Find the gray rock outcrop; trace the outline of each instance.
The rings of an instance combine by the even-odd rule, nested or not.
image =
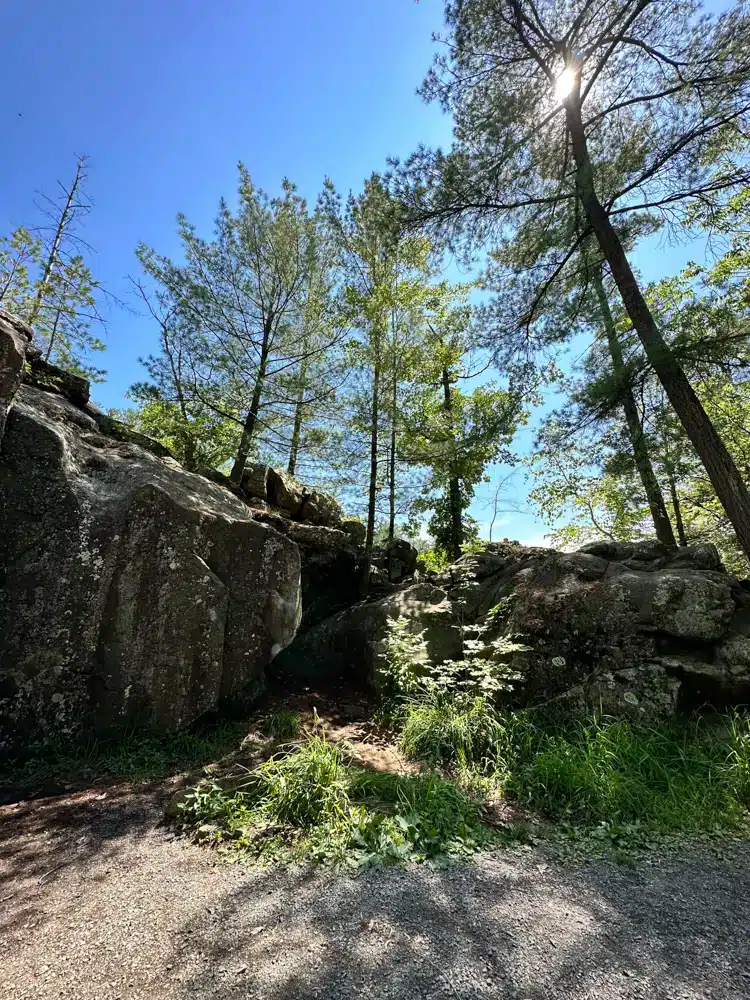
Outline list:
[[[3,436],[8,410],[21,384],[27,351],[32,338],[32,329],[19,318],[0,308],[0,441]]]
[[[658,717],[698,707],[704,702],[719,706],[750,701],[750,597],[736,579],[725,572],[713,545],[669,552],[656,542],[634,544],[597,543],[572,554],[511,544],[489,545],[484,551],[463,557],[449,569],[375,601],[358,604],[300,635],[283,655],[278,665],[299,677],[340,675],[371,684],[382,652],[387,618],[403,615],[413,622],[414,632],[426,628],[427,652],[433,661],[461,658],[460,627],[475,624],[504,598],[508,598],[505,632],[531,649],[514,655],[512,665],[522,675],[507,700],[516,706],[550,703],[569,708],[588,706],[613,714]]]
[[[103,434],[95,416],[61,396],[23,385],[8,415],[0,456],[0,564],[4,569],[0,597],[0,745],[22,732],[24,739],[136,722],[163,732],[183,727],[218,703],[258,682],[268,661],[294,638],[300,616],[300,550],[289,537],[254,519],[252,509],[225,489],[132,442]]]
[[[244,471],[241,482],[242,490],[251,504],[257,501],[262,501],[282,516],[294,521],[310,523],[317,526],[342,530],[344,526],[344,516],[341,506],[335,498],[314,488],[305,485],[286,472],[261,463],[249,463]]]

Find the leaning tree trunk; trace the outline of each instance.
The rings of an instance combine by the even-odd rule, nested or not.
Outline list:
[[[461,555],[461,548],[463,541],[463,531],[462,510],[460,488],[460,480],[453,467],[449,473],[449,496],[450,530],[449,550],[448,554],[452,561],[456,561]],[[444,409],[451,432],[453,427],[453,407],[450,374],[447,368],[443,368],[442,376],[444,395]]]
[[[269,318],[265,324],[259,365],[250,406],[246,416],[238,449],[230,474],[231,481],[240,485],[249,454],[258,420],[267,371],[272,318]]]
[[[47,347],[44,357],[44,362],[49,362],[57,339],[57,333],[61,315],[61,308],[58,306],[55,313],[55,318],[49,334]]]
[[[41,279],[31,309],[26,321],[32,326],[36,323],[45,300],[51,278],[52,272],[58,260],[61,246],[74,206],[76,193],[82,178],[85,161],[85,157],[80,157],[77,165],[76,174],[71,187],[67,194],[67,199],[56,228],[49,254],[46,261]]]
[[[596,268],[591,275],[607,337],[614,373],[621,387],[622,403],[635,463],[647,498],[657,538],[667,547],[675,549],[677,545],[662,492],[651,463],[647,448],[642,424],[630,385],[626,381],[626,370],[622,350],[603,283],[600,269]]]
[[[727,448],[708,417],[684,372],[659,330],[631,269],[621,242],[596,192],[581,114],[579,84],[565,102],[567,128],[570,134],[575,162],[578,194],[587,218],[620,293],[626,310],[644,348],[646,355],[707,472],[709,478],[745,553],[750,557],[750,494]]]

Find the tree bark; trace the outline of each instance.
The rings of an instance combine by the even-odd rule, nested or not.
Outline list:
[[[461,556],[461,548],[463,541],[463,532],[462,511],[460,489],[460,480],[453,466],[449,470],[449,482],[448,486],[450,521],[450,537],[448,554],[453,562]],[[444,410],[447,415],[448,423],[452,430],[452,415],[453,411],[450,373],[447,368],[443,368],[442,377],[444,396]]]
[[[50,332],[46,351],[44,357],[45,362],[49,362],[55,342],[57,338],[57,331],[61,314],[61,309],[58,307],[55,314],[55,319]]]
[[[391,433],[389,455],[389,521],[388,540],[392,541],[395,536],[395,504],[396,482],[396,455],[397,433],[397,377],[394,369],[391,404]]]
[[[273,316],[268,316],[264,327],[259,366],[250,406],[246,416],[238,449],[230,474],[231,481],[239,485],[242,478],[257,424],[267,371],[270,337],[273,324]]]
[[[592,279],[598,301],[601,315],[607,338],[614,373],[620,382],[623,408],[635,462],[648,502],[657,538],[663,544],[671,549],[677,546],[664,498],[650,459],[637,406],[631,389],[625,380],[626,371],[622,350],[603,283],[600,268],[594,268]]]
[[[289,458],[287,468],[287,472],[291,475],[295,475],[301,437],[301,433],[303,418],[304,396],[306,391],[307,369],[307,359],[303,359],[300,377],[300,385],[295,403],[295,413]]]
[[[565,101],[566,119],[576,165],[578,196],[620,293],[626,310],[641,341],[647,357],[705,468],[714,489],[733,527],[743,551],[750,557],[750,493],[724,443],[711,422],[685,374],[659,330],[631,269],[621,242],[596,192],[581,114],[579,81],[573,92]]]
[[[687,547],[688,543],[681,511],[681,504],[678,493],[675,478],[673,471],[670,468],[667,473],[669,483],[671,500],[675,518],[675,522],[678,534],[680,547]]]
[[[368,512],[365,542],[363,557],[360,566],[360,594],[362,598],[367,596],[369,589],[369,580],[373,549],[377,491],[378,453],[378,425],[380,401],[379,397],[380,389],[381,362],[380,355],[380,334],[378,331],[376,338],[374,355],[371,410],[370,473],[369,477]]]

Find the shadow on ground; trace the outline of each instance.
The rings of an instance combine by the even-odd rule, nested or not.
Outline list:
[[[602,862],[563,867],[539,849],[483,856],[470,865],[440,871],[422,867],[373,870],[352,879],[317,870],[251,868],[222,864],[214,853],[180,842],[158,825],[165,795],[120,788],[25,804],[0,810],[0,936],[4,956],[2,993],[16,998],[188,998],[296,1000],[347,998],[477,998],[546,998],[655,998],[667,1000],[739,1000],[750,995],[750,845],[736,845],[722,859],[706,851],[652,862],[634,870]]]
[[[750,994],[747,935],[750,901],[747,871],[712,869],[700,861],[633,872],[599,863],[565,872],[534,855],[483,858],[470,867],[443,872],[390,870],[338,882],[308,874],[267,875],[231,890],[209,916],[186,922],[176,942],[173,964],[186,970],[178,995],[223,998],[250,996],[287,1000],[348,997],[439,998],[562,997],[741,998]]]

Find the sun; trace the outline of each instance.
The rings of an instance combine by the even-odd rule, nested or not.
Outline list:
[[[558,99],[561,103],[568,97],[575,87],[576,79],[576,71],[571,67],[566,67],[558,77],[555,84],[555,92]]]

